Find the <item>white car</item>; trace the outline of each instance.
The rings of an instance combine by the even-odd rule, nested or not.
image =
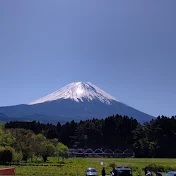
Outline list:
[[[171,171],[167,173],[166,176],[176,176],[176,171]]]
[[[98,176],[97,172],[95,168],[88,168],[86,171],[86,176]]]

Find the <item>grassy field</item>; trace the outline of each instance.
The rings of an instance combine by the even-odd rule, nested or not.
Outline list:
[[[102,167],[100,164],[101,160],[102,161],[104,162],[104,166],[106,169],[106,173],[109,174],[109,173],[112,169],[111,165],[115,164],[117,166],[128,166],[132,168],[133,170],[133,175],[136,176],[139,174],[142,176],[145,174],[142,170],[142,169],[150,164],[154,163],[166,169],[165,172],[169,169],[176,170],[176,159],[142,159],[132,158],[118,159],[98,158],[91,158],[85,159],[81,158],[67,159],[64,162],[64,164],[56,166],[50,166],[54,163],[58,163],[56,158],[50,158],[46,164],[49,166],[13,166],[11,167],[15,167],[16,173],[16,175],[33,176],[31,175],[42,176],[63,176],[67,175],[74,176],[78,175],[81,176],[85,175],[85,171],[87,167],[92,167],[96,168],[100,176]]]

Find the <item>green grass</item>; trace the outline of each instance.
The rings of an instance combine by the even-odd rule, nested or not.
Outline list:
[[[16,173],[16,175],[30,176],[34,175],[39,176],[68,176],[66,175],[72,176],[76,176],[77,174],[81,176],[85,175],[85,171],[87,167],[92,167],[96,168],[100,176],[102,167],[100,164],[101,161],[105,162],[104,163],[104,167],[106,168],[106,172],[108,175],[112,168],[111,169],[110,165],[114,164],[117,166],[128,166],[132,168],[133,170],[133,175],[136,176],[139,174],[142,176],[145,174],[142,170],[142,169],[150,164],[154,163],[167,169],[165,170],[166,172],[168,168],[176,170],[176,159],[141,159],[133,158],[117,159],[111,158],[113,159],[103,158],[89,158],[85,159],[83,158],[65,159],[64,163],[60,166],[49,166],[56,162],[57,164],[57,158],[49,158],[48,163],[47,161],[48,166],[13,166],[11,167],[15,167]]]

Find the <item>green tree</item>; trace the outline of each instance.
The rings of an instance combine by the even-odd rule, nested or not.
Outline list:
[[[57,145],[56,149],[57,153],[58,160],[61,156],[62,160],[64,160],[64,158],[66,158],[68,150],[69,150],[68,147],[63,144],[59,142]]]
[[[23,160],[27,162],[28,159],[31,158],[32,158],[33,153],[32,140],[33,142],[32,137],[35,134],[32,131],[23,129],[11,129],[9,130],[12,135],[15,139],[15,142],[13,144],[14,149],[18,152],[22,151]]]
[[[0,145],[3,146],[12,146],[13,142],[14,144],[15,139],[8,130],[5,130],[3,125],[1,125],[0,130]]]
[[[41,157],[42,156],[44,162],[46,162],[48,157],[51,156],[53,156],[55,151],[55,147],[54,146],[51,142],[47,141],[43,141],[45,142],[42,142],[41,146],[42,144],[41,148],[42,147]]]
[[[43,144],[41,144],[47,141],[47,140],[45,136],[41,134],[35,135],[34,133],[31,138],[33,139],[31,141],[33,153],[36,157],[42,156],[43,150]]]

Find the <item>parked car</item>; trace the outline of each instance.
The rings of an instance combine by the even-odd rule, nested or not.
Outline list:
[[[167,173],[166,176],[176,176],[176,171],[171,171]]]
[[[86,176],[98,176],[97,172],[95,168],[88,168],[86,171]]]
[[[162,176],[162,173],[158,172],[156,172],[156,176]]]
[[[120,176],[132,176],[132,169],[128,167],[116,167],[116,169],[115,167],[111,173],[110,171],[111,175],[111,176],[115,176],[113,175],[117,176],[115,175]]]

